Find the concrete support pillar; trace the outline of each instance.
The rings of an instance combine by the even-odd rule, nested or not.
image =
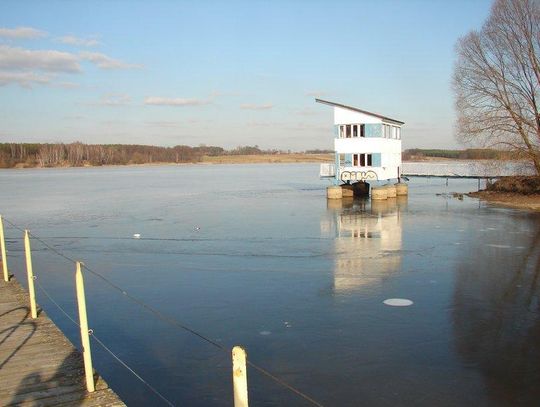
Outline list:
[[[327,188],[327,198],[330,199],[340,199],[343,197],[342,192],[342,188],[339,186],[330,186],[328,187]]]

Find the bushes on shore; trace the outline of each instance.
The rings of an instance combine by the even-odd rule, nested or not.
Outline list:
[[[25,167],[63,167],[139,164],[154,163],[187,163],[200,162],[204,156],[240,155],[251,154],[263,155],[284,153],[277,150],[262,150],[257,146],[240,146],[234,149],[226,150],[221,147],[201,145],[197,147],[182,145],[171,147],[166,147],[142,145],[93,145],[76,142],[67,144],[61,143],[33,144],[27,143],[0,143],[0,168]]]
[[[516,193],[526,195],[540,194],[540,177],[520,176],[514,177],[504,177],[499,179],[495,182],[488,185],[486,189],[488,191],[494,192],[511,193]]]
[[[511,152],[491,149],[474,149],[456,150],[434,149],[408,149],[403,152],[402,157],[403,160],[421,160],[427,157],[432,158],[460,159],[467,160],[485,159],[488,160],[497,160],[520,159],[516,154]]]

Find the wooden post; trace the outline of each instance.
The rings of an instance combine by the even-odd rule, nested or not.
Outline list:
[[[5,242],[4,232],[3,221],[1,214],[0,217],[0,245],[2,261],[3,274],[5,282],[9,282],[9,275],[7,261],[6,249]]]
[[[84,284],[81,267],[82,263],[80,262],[76,262],[76,271],[75,276],[76,284],[77,300],[78,306],[81,337],[83,355],[85,371],[86,383],[88,392],[94,392],[95,388],[93,376],[93,371],[89,335],[86,307]]]
[[[32,263],[30,243],[29,234],[28,230],[25,230],[24,237],[24,242],[26,261],[28,282],[28,286],[30,302],[31,315],[33,319],[37,319],[37,309],[35,297],[34,279]]]
[[[239,346],[235,346],[232,350],[233,374],[234,405],[234,407],[248,407],[248,398],[247,375],[246,363],[247,357],[245,350]]]

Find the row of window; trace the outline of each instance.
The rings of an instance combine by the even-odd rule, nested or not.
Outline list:
[[[386,124],[383,124],[383,136],[384,138],[393,139],[401,139],[401,128],[399,127]]]
[[[365,124],[348,124],[344,125],[339,125],[339,138],[350,138],[365,137]],[[387,124],[382,124],[382,137],[390,139],[401,139],[401,129],[400,127]]]
[[[365,125],[363,124],[349,124],[347,125],[340,125],[339,128],[339,137],[342,138],[350,138],[365,137]]]
[[[371,167],[372,165],[372,154],[362,153],[360,154],[352,154],[352,166]],[[344,154],[340,154],[340,163],[344,163],[345,161],[345,156]]]

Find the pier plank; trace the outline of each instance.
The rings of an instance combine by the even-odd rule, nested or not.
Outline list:
[[[36,320],[31,319],[27,294],[13,276],[9,282],[0,281],[0,384],[0,406],[85,406],[90,407],[121,406],[125,405],[100,377],[96,376],[96,391],[90,394],[86,390],[82,356],[42,310]]]

